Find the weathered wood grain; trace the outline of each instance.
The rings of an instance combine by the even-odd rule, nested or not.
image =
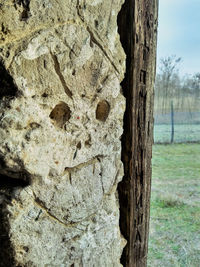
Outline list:
[[[124,133],[122,139],[122,158],[125,174],[123,180],[118,187],[120,203],[120,225],[122,233],[127,241],[121,260],[123,266],[138,267],[146,266],[147,260],[150,204],[151,176],[151,162],[153,135],[153,88],[155,73],[156,45],[158,0],[126,0],[124,5],[118,18],[119,32],[121,37],[121,41],[127,56],[126,71],[126,75],[122,84],[123,92],[126,98],[126,110],[124,118]]]

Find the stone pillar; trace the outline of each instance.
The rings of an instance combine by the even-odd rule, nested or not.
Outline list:
[[[0,171],[0,244],[0,266],[42,266],[70,267],[86,266],[121,266],[120,259],[125,242],[120,233],[119,226],[119,206],[116,188],[123,175],[123,169],[121,161],[121,144],[120,140],[123,130],[123,116],[125,108],[125,100],[119,87],[125,71],[125,55],[121,46],[117,29],[117,16],[122,5],[122,0],[109,1],[105,0],[0,0]]]

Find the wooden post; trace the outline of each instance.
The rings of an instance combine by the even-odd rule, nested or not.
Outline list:
[[[151,177],[151,163],[153,132],[153,90],[155,74],[156,43],[157,29],[157,22],[158,0],[126,0],[119,15],[118,19],[119,31],[123,47],[127,56],[126,76],[122,84],[123,91],[127,102],[127,106],[124,118],[124,133],[122,139],[122,160],[124,164],[124,170],[125,174],[123,180],[119,185],[120,217],[120,226],[122,233],[127,241],[121,260],[122,266],[139,267],[146,266],[147,261],[149,222],[150,199]]]
[[[171,102],[171,143],[175,142],[174,141],[174,113],[173,100]]]

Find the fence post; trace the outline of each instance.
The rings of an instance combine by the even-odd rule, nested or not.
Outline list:
[[[173,100],[171,102],[171,143],[175,142],[174,141],[174,113]]]

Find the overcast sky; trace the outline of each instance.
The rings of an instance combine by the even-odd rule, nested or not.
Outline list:
[[[182,58],[182,62],[179,66],[179,71],[181,75],[187,74],[192,74],[196,72],[200,72],[200,0],[159,0],[159,17],[158,40],[158,47],[157,54],[158,52],[157,62],[159,65],[160,58],[172,55],[175,55]]]

